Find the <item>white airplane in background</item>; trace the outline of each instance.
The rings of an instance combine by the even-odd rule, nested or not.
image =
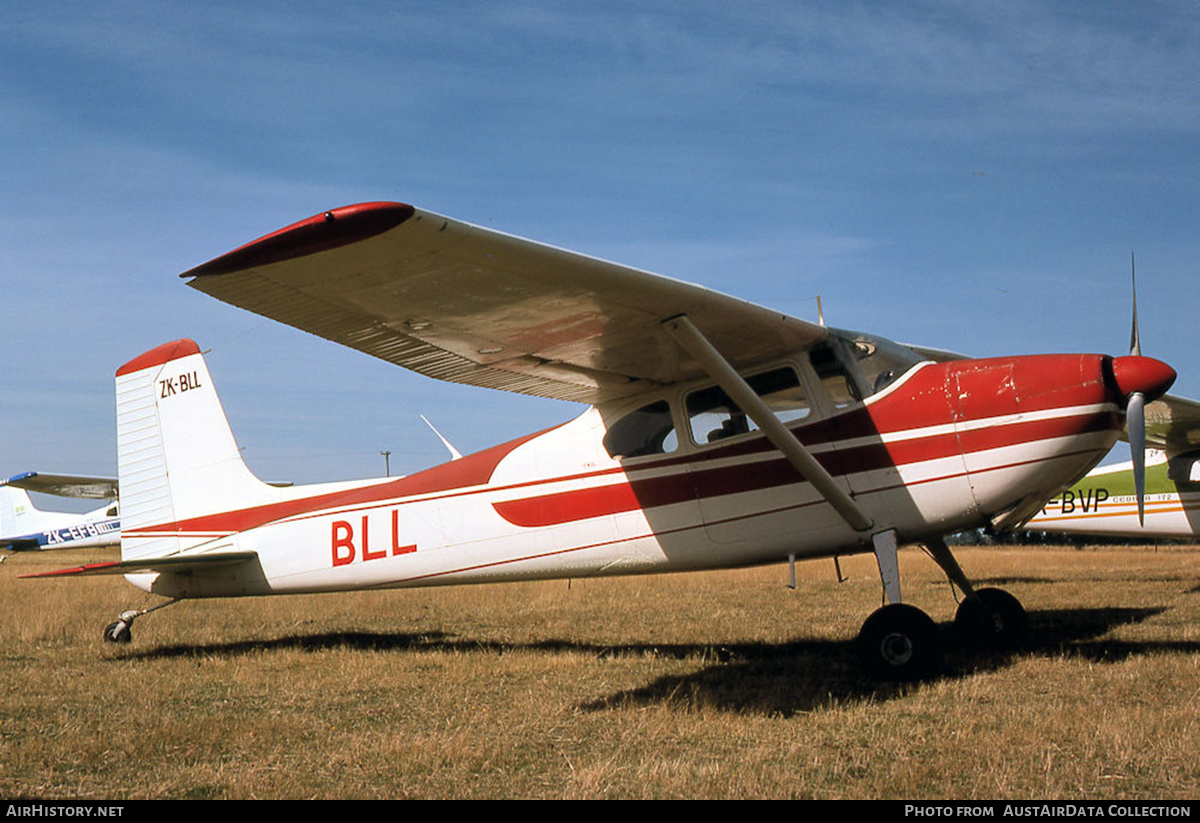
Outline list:
[[[277,489],[258,481],[244,465],[197,343],[178,339],[140,355],[116,370],[118,453],[124,527],[121,560],[47,574],[57,576],[113,572],[170,601],[120,615],[103,636],[127,643],[134,618],[184,598],[337,591],[726,568],[873,551],[888,603],[868,617],[858,638],[863,661],[873,673],[902,680],[934,672],[943,654],[933,620],[902,599],[896,550],[920,542],[966,595],[956,621],[984,642],[1005,642],[1024,629],[1025,615],[1017,599],[998,589],[973,590],[942,536],[979,525],[1010,529],[1040,510],[1045,501],[1104,457],[1126,425],[1138,429],[1145,403],[1165,393],[1176,375],[1168,365],[1139,355],[1045,355],[939,362],[877,336],[827,328],[703,288],[528,241],[397,203],[367,203],[332,210],[284,228],[185,273],[189,285],[225,301],[436,378],[586,403],[588,409],[568,423],[402,478]]]
[[[116,478],[111,478],[26,472],[0,481],[0,549],[10,551],[116,547],[120,545],[120,522],[118,514],[118,486]],[[87,514],[38,510],[29,498],[28,491],[68,497],[107,500],[105,505]]]
[[[1197,539],[1200,535],[1200,466],[1196,452],[1169,458],[1165,451],[1155,450],[1148,453],[1146,467],[1143,517],[1139,517],[1133,462],[1099,467],[1049,501],[1022,529],[1028,531],[1041,531],[1059,534],[1125,537],[1143,539]]]

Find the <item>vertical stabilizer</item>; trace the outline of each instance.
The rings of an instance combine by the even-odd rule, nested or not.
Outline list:
[[[41,528],[38,513],[25,490],[5,485],[0,485],[0,537],[8,537],[28,533]]]
[[[118,463],[122,515],[122,556],[125,560],[169,555],[232,531],[220,514],[272,501],[274,490],[254,477],[244,464],[200,350],[194,341],[185,339],[164,344],[128,362],[116,372]]]

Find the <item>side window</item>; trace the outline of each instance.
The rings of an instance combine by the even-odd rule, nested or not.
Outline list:
[[[611,457],[625,458],[672,452],[678,447],[678,438],[668,401],[662,400],[650,404],[628,414],[609,427],[602,443]]]
[[[758,430],[754,421],[733,402],[719,386],[712,386],[692,393],[687,397],[686,405],[690,431],[694,442],[701,445]],[[787,423],[806,418],[810,411],[809,401],[792,368],[781,368],[747,378],[747,382],[781,421]]]

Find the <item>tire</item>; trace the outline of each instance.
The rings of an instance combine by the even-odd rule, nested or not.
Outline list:
[[[942,664],[942,651],[936,624],[921,610],[906,604],[890,604],[875,611],[864,623],[859,635],[857,644],[861,661],[868,674],[877,679],[892,681],[910,681],[926,679],[937,673]]]
[[[955,619],[956,632],[964,644],[976,647],[1003,649],[1015,648],[1024,641],[1028,628],[1028,618],[1019,600],[1005,590],[994,588],[984,588],[976,591],[975,597],[964,600],[958,608]]]
[[[104,640],[109,643],[120,644],[127,644],[131,642],[131,628],[128,623],[120,620],[110,624],[105,628],[103,636]]]

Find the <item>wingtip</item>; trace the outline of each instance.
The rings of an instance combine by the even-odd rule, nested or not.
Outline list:
[[[227,274],[254,267],[283,261],[335,248],[369,238],[389,230],[409,219],[416,211],[413,206],[399,202],[378,201],[345,206],[329,210],[297,222],[244,245],[230,252],[182,273],[181,278],[194,278]]]

